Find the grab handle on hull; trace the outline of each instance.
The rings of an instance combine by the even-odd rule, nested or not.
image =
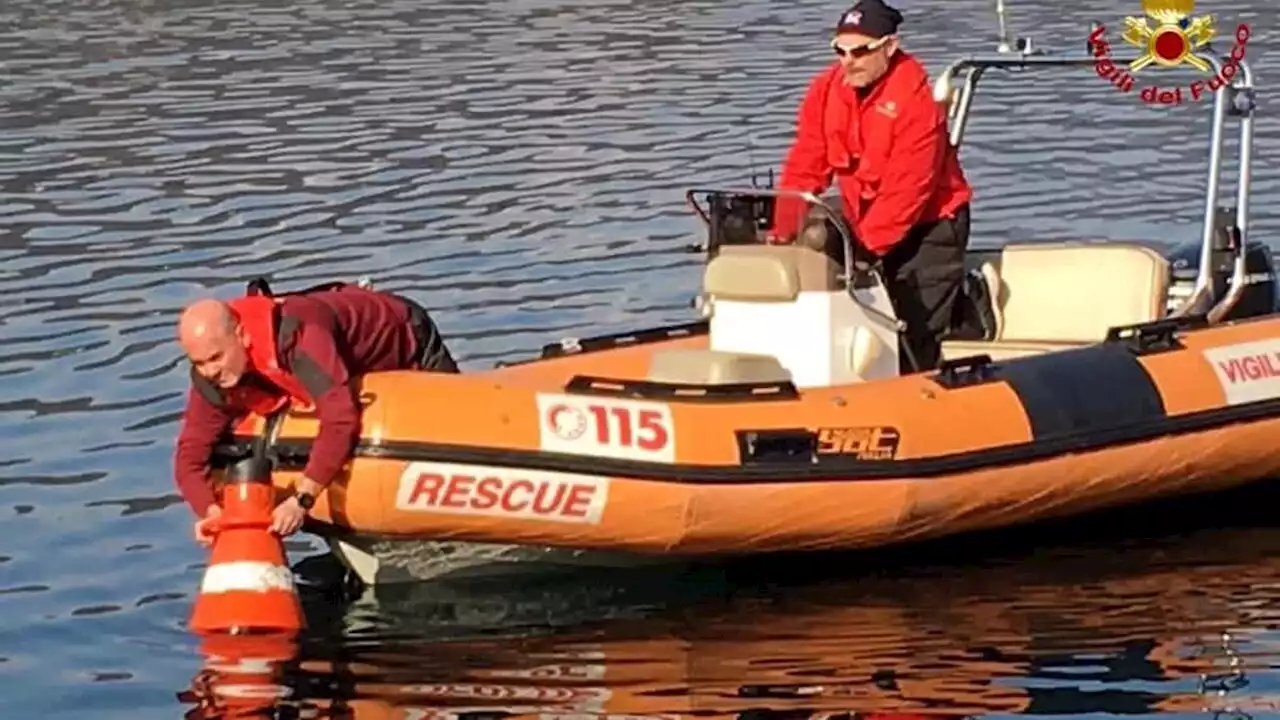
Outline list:
[[[1210,323],[1204,314],[1169,318],[1138,324],[1111,327],[1108,331],[1103,343],[1125,343],[1130,351],[1137,355],[1143,355],[1180,349],[1184,346],[1178,341],[1178,332],[1205,327]]]
[[[954,389],[971,385],[980,384],[990,379],[995,366],[990,355],[985,353],[946,360],[939,363],[936,373],[933,378],[941,386],[948,389]]]

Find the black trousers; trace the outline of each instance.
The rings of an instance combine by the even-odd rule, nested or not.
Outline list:
[[[950,329],[954,310],[961,297],[965,271],[965,256],[969,240],[970,226],[969,205],[959,208],[954,218],[919,224],[911,229],[903,240],[880,260],[889,295],[897,316],[907,325],[899,340],[909,351],[899,353],[900,370],[904,373],[936,369],[941,360],[941,342]],[[809,216],[796,242],[825,252],[843,265],[843,246],[839,234],[822,208],[816,208]],[[855,237],[855,254],[867,252],[858,248]],[[875,259],[867,255],[863,258],[871,262]]]
[[[411,324],[417,343],[417,352],[415,356],[415,366],[420,370],[459,374],[459,369],[440,332],[427,310],[415,301],[401,295],[395,296],[407,305],[409,311]]]

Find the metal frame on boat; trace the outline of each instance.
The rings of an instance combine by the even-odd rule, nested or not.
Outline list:
[[[1256,103],[1253,73],[1245,59],[1237,63],[1239,71],[1231,80],[1214,91],[1199,270],[1193,293],[1170,316],[1178,317],[1205,311],[1210,322],[1216,322],[1234,307],[1246,287],[1245,242],[1239,243],[1235,253],[1230,289],[1223,298],[1214,303],[1211,278],[1221,179],[1226,118],[1231,116],[1240,118],[1238,175],[1234,222],[1242,239],[1247,239],[1254,114]],[[967,125],[975,91],[982,76],[990,69],[1019,70],[1093,66],[1099,59],[1092,54],[1052,55],[1030,48],[1030,43],[1020,42],[1022,50],[970,56],[952,62],[941,72],[934,85],[934,97],[940,102],[947,102],[951,145],[960,148]],[[1204,55],[1216,75],[1226,66],[1218,57]],[[1112,57],[1112,62],[1121,65],[1136,61],[1139,55]]]
[[[1246,60],[1234,62],[1239,72],[1214,91],[1199,261],[1196,279],[1192,290],[1169,314],[1170,319],[1202,314],[1210,324],[1219,322],[1234,309],[1248,286],[1247,251],[1253,141],[1253,122],[1256,105],[1254,74]],[[1033,47],[1026,37],[1010,43],[1005,32],[1004,8],[1001,2],[998,9],[1002,37],[996,53],[969,55],[949,63],[934,81],[934,98],[947,104],[950,145],[958,148],[962,145],[978,83],[989,70],[1021,71],[1089,67],[1099,60],[1091,53],[1051,54]],[[842,237],[845,253],[843,283],[852,290],[855,276],[868,274],[883,282],[873,268],[856,266],[853,235],[834,207],[814,193],[772,188],[694,188],[686,191],[686,201],[709,229],[709,244],[695,248],[716,251],[717,218],[697,203],[699,194],[707,197],[708,205],[725,203],[728,198],[749,199],[795,197],[825,210]],[[1231,249],[1231,273],[1226,293],[1220,298],[1215,296],[1213,278],[1218,239],[1223,149],[1227,117],[1239,117],[1239,154],[1235,206],[1232,221],[1239,239]],[[1203,55],[1216,77],[1227,64],[1215,56]],[[1110,57],[1117,66],[1138,60],[1138,54]]]

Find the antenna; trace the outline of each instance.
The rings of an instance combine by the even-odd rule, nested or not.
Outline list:
[[[756,159],[754,138],[754,134],[751,129],[750,124],[751,118],[749,114],[744,117],[744,125],[747,143],[748,162],[751,170],[750,179],[752,188],[757,189],[761,189],[758,178]],[[767,169],[768,184],[765,189],[774,189],[774,170],[771,164]]]
[[[998,24],[997,53],[1010,53],[1014,52],[1025,55],[1039,55],[1043,53],[1037,49],[1033,49],[1030,37],[1014,37],[1011,42],[1009,35],[1005,0],[995,0],[997,20]]]
[[[1002,53],[1009,52],[1012,48],[1009,43],[1006,20],[1006,13],[1004,0],[996,0],[996,10],[998,25],[998,39],[997,51]]]
[[[761,189],[758,177],[755,153],[754,135],[748,129],[747,134],[747,143],[748,161],[751,168],[751,186],[755,189]],[[774,186],[774,168],[770,165],[767,169],[768,184],[765,189],[772,189]]]
[[[751,186],[758,189],[759,187],[757,176],[757,168],[755,158],[754,136],[750,129],[750,114],[748,113],[744,125],[746,134],[747,144],[748,161],[751,173],[750,178]]]

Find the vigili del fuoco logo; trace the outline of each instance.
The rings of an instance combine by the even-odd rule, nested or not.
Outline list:
[[[1122,40],[1144,52],[1129,64],[1119,64],[1112,59],[1112,46],[1106,38],[1106,26],[1099,25],[1089,35],[1089,48],[1095,59],[1094,68],[1098,76],[1108,81],[1120,92],[1129,93],[1135,89],[1135,75],[1152,65],[1171,68],[1187,64],[1206,76],[1181,85],[1162,87],[1154,83],[1141,87],[1139,95],[1144,103],[1174,106],[1183,103],[1185,99],[1198,100],[1216,91],[1231,80],[1239,71],[1238,63],[1244,59],[1250,32],[1249,25],[1241,23],[1235,28],[1233,45],[1220,71],[1215,73],[1211,64],[1198,54],[1217,34],[1212,15],[1193,16],[1195,0],[1143,0],[1142,7],[1146,17],[1125,17]]]

